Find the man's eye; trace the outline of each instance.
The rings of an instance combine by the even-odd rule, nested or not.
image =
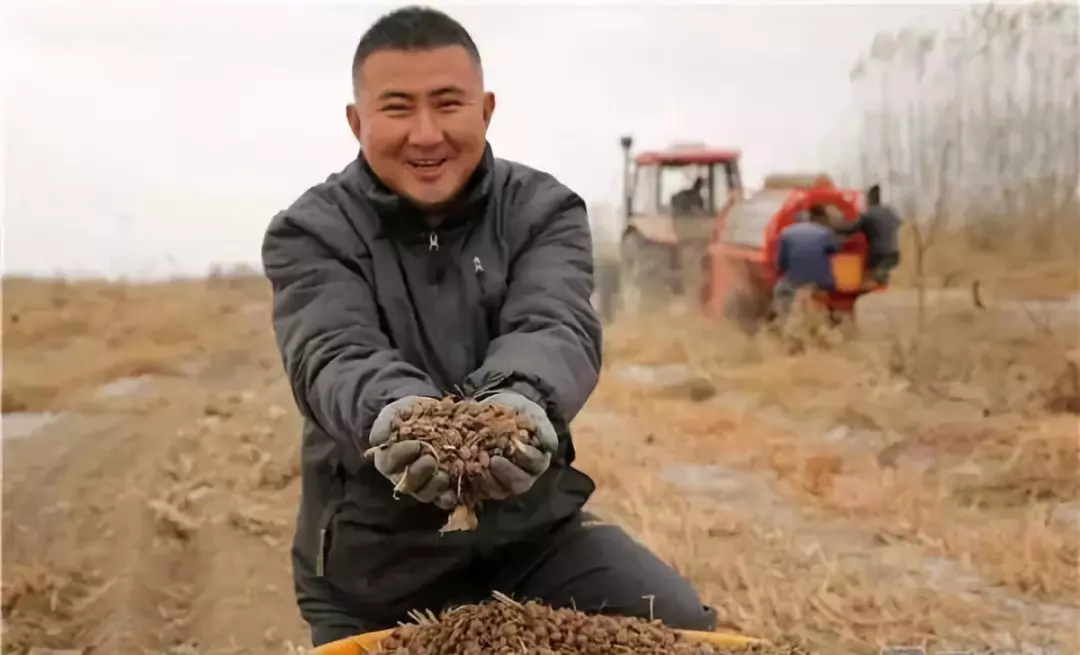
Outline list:
[[[408,111],[408,107],[404,105],[400,104],[394,104],[390,105],[384,105],[381,109],[384,113],[399,114],[404,113]]]
[[[452,110],[461,107],[463,103],[458,100],[443,100],[438,105],[439,109],[445,110],[449,109]]]

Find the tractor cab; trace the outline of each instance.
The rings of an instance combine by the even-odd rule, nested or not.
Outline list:
[[[742,185],[739,167],[740,152],[736,150],[709,148],[702,144],[675,144],[665,150],[642,152],[633,157],[630,152],[633,139],[624,136],[622,143],[624,150],[626,181],[623,201],[627,226],[638,225],[650,240],[675,245],[677,238],[670,227],[675,219],[715,217],[732,202],[742,198]],[[652,219],[649,226],[643,226],[640,219]]]
[[[740,153],[736,150],[709,148],[702,144],[676,144],[665,150],[631,153],[632,137],[624,137],[621,142],[624,154],[624,189],[623,200],[625,223],[620,252],[626,284],[645,295],[670,299],[671,295],[686,292],[697,294],[709,240],[717,225],[717,216],[743,197],[739,165]]]

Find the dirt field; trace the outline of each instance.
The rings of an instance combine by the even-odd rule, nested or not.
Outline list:
[[[1080,382],[1077,305],[996,303],[975,310],[966,296],[936,295],[924,329],[911,328],[909,296],[875,297],[859,339],[829,337],[793,355],[786,345],[764,336],[751,340],[684,315],[610,327],[602,383],[575,426],[580,466],[598,481],[594,511],[623,524],[691,579],[722,616],[748,633],[768,637],[791,636],[825,653],[874,653],[884,644],[923,645],[933,650],[1010,647],[1030,653],[1080,653],[1080,552],[1080,482],[1077,441]],[[145,286],[7,280],[4,284],[3,627],[6,652],[24,653],[35,647],[98,653],[297,653],[310,643],[294,604],[287,556],[298,494],[299,421],[269,332],[268,292],[261,279],[215,279]]]

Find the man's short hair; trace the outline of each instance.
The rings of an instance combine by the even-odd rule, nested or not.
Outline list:
[[[867,200],[868,204],[873,205],[879,204],[881,200],[881,191],[880,184],[874,184],[868,189],[867,196]]]
[[[477,46],[465,28],[450,16],[434,8],[419,6],[409,6],[392,11],[379,18],[362,36],[355,51],[352,66],[352,75],[355,86],[363,63],[374,53],[387,50],[419,51],[454,46],[462,46],[480,68],[481,58]]]

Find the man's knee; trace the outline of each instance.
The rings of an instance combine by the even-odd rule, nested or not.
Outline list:
[[[310,623],[309,626],[311,633],[312,646],[317,648],[326,644],[345,639],[364,633],[366,631],[353,628],[346,624]]]
[[[675,570],[618,526],[596,522],[594,528],[604,531],[602,549],[609,554],[609,565],[614,569],[613,573],[624,583],[636,578],[637,583],[628,585],[618,584],[614,585],[625,597],[609,599],[621,612],[645,619],[657,619],[670,628],[689,630],[710,631],[715,629],[717,622],[716,610],[705,605],[690,583]]]
[[[368,631],[367,627],[359,620],[351,616],[344,610],[326,601],[302,594],[298,599],[300,612],[303,619],[308,625],[311,633],[312,646],[317,647],[335,641],[357,635]]]
[[[704,604],[701,598],[688,581],[683,578],[671,567],[657,559],[655,566],[650,567],[643,582],[647,593],[643,595],[649,604],[648,614],[641,614],[641,618],[657,619],[670,628],[686,630],[711,631],[716,628],[717,618],[715,609]]]
[[[714,607],[701,604],[699,602],[698,606],[694,608],[687,608],[685,614],[666,624],[670,627],[677,629],[711,632],[717,629],[717,613]]]
[[[696,593],[687,585],[687,594],[669,598],[655,607],[652,616],[640,618],[659,619],[666,627],[682,630],[704,631],[709,632],[715,630],[717,625],[717,614],[715,609],[704,604]]]

